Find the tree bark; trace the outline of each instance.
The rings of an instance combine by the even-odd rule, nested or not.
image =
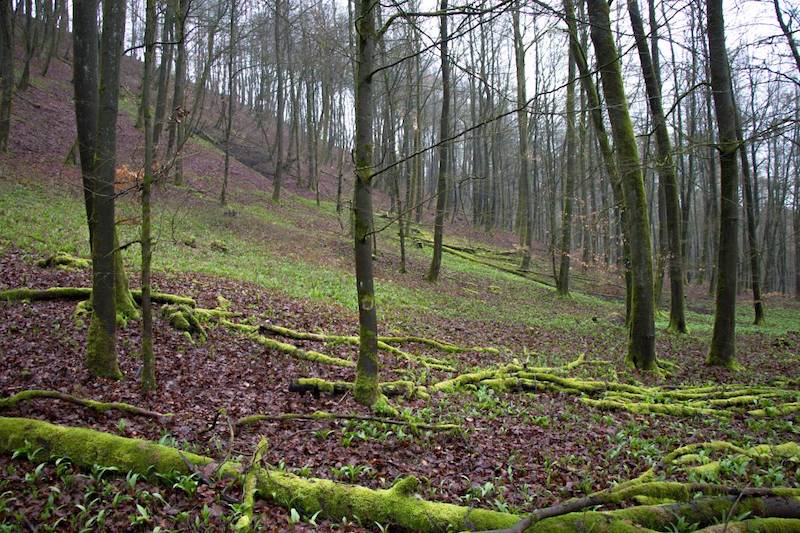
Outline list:
[[[356,4],[355,31],[357,38],[357,57],[355,73],[355,138],[354,154],[355,176],[353,210],[355,268],[359,313],[359,354],[357,362],[354,396],[359,403],[373,406],[379,395],[378,373],[379,375],[377,317],[373,276],[373,255],[371,233],[373,226],[372,188],[373,118],[374,113],[373,90],[373,76],[376,34],[375,23],[375,10],[379,4],[370,0],[358,0]]]
[[[567,147],[566,160],[566,170],[564,174],[562,213],[561,242],[559,247],[560,261],[557,283],[558,294],[565,296],[569,294],[570,270],[570,255],[572,244],[572,218],[574,190],[577,171],[576,158],[576,147],[577,139],[575,117],[575,64],[572,52],[568,50],[568,80],[566,90],[566,143]]]

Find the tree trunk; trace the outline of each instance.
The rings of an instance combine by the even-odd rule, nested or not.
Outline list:
[[[565,296],[569,294],[570,255],[572,243],[572,215],[574,190],[577,171],[576,162],[576,145],[577,141],[575,117],[575,64],[571,51],[568,51],[568,78],[566,90],[566,142],[567,148],[563,190],[561,241],[559,248],[560,260],[557,284],[558,294]]]
[[[588,12],[591,25],[591,36],[594,44],[610,120],[625,203],[625,213],[630,247],[631,295],[629,338],[627,360],[639,370],[651,370],[656,367],[655,348],[652,247],[644,186],[633,128],[628,110],[618,55],[610,28],[609,8],[605,0],[588,0]]]
[[[167,0],[161,35],[161,58],[159,67],[158,88],[156,103],[154,122],[153,141],[154,151],[157,150],[161,133],[163,129],[166,112],[166,107],[168,88],[168,83],[171,67],[173,52],[173,44],[168,44],[171,40],[174,12],[173,0]]]
[[[377,316],[374,290],[372,246],[371,232],[373,227],[372,187],[373,118],[374,110],[372,81],[373,77],[376,34],[375,23],[375,10],[377,5],[369,0],[357,0],[356,5],[355,32],[357,36],[357,56],[355,76],[355,144],[354,149],[355,179],[353,209],[354,213],[354,248],[359,315],[359,352],[354,390],[354,398],[361,404],[372,405],[376,402],[379,392],[378,374],[379,368],[377,345]]]
[[[2,78],[0,85],[0,152],[6,152],[8,148],[8,143],[10,132],[10,119],[12,100],[14,88],[14,39],[13,12],[10,0],[0,0],[0,71]]]
[[[141,386],[143,391],[147,392],[156,390],[155,360],[153,350],[152,312],[151,297],[151,266],[152,252],[151,229],[151,187],[153,179],[153,163],[154,159],[153,140],[153,125],[151,105],[151,81],[153,70],[155,42],[156,8],[156,0],[146,0],[144,76],[142,82],[142,105],[145,142],[144,163],[144,172],[142,188],[141,256],[141,301],[142,323],[141,355],[142,361]]]
[[[175,14],[175,39],[177,43],[177,52],[175,64],[175,77],[169,133],[167,149],[167,158],[175,158],[173,163],[174,181],[177,185],[183,184],[182,160],[180,154],[185,140],[184,111],[184,97],[186,77],[186,45],[185,38],[186,20],[189,7],[189,0],[175,0],[176,7]]]
[[[715,317],[711,344],[707,364],[732,368],[735,364],[735,318],[738,245],[738,170],[737,157],[738,145],[727,50],[726,51],[722,0],[707,0],[709,63],[711,81],[719,138],[718,146],[720,165],[720,214]]]
[[[665,201],[669,259],[670,287],[670,315],[669,330],[678,333],[686,333],[683,262],[681,249],[680,208],[678,184],[672,154],[672,148],[662,104],[660,75],[655,56],[651,57],[647,44],[643,24],[638,5],[638,0],[628,0],[628,8],[637,46],[656,137],[657,167],[660,180],[663,184]],[[654,28],[652,39],[656,40]]]
[[[285,108],[285,90],[284,83],[282,39],[283,14],[281,9],[283,0],[276,0],[275,9],[274,35],[275,43],[277,95],[276,130],[276,150],[275,165],[272,200],[276,202],[280,200],[280,194],[283,169],[283,127]]]
[[[236,0],[231,0],[230,7],[228,56],[228,104],[225,131],[225,143],[224,166],[223,183],[220,198],[221,205],[225,206],[227,201],[226,197],[230,166],[230,152],[231,136],[234,108],[234,91],[235,87],[234,62],[236,19]]]
[[[433,257],[427,277],[428,282],[437,282],[440,271],[442,255],[443,231],[447,190],[447,178],[449,158],[449,147],[445,141],[449,137],[450,125],[450,67],[448,53],[448,33],[447,18],[448,0],[441,0],[440,9],[442,13],[439,17],[440,21],[441,41],[440,47],[442,76],[442,95],[440,129],[439,133],[440,145],[438,150],[439,162],[439,167],[436,191],[436,208],[434,232]]]
[[[519,211],[524,217],[518,217],[519,223],[524,225],[522,232],[523,236],[524,252],[521,266],[521,270],[529,270],[530,266],[533,243],[533,212],[531,200],[531,178],[529,174],[528,119],[525,62],[525,48],[520,27],[519,3],[516,3],[512,13],[513,17],[514,46],[515,52],[517,83],[517,120],[519,143],[519,176],[518,180],[519,194]]]

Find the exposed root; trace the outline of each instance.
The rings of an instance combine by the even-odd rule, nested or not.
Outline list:
[[[421,423],[405,420],[400,420],[352,414],[339,414],[322,411],[316,411],[310,414],[285,413],[276,415],[258,414],[248,416],[241,418],[234,423],[236,427],[255,424],[264,421],[289,421],[293,420],[310,421],[341,420],[355,420],[373,422],[391,425],[409,427],[414,431],[418,430],[437,431],[458,431],[462,429],[458,424],[429,424]]]
[[[352,391],[354,386],[352,382],[337,381],[333,382],[319,378],[299,378],[290,383],[289,390],[291,392],[304,393],[309,392],[317,397],[323,393],[337,395]],[[404,380],[383,382],[379,385],[382,393],[389,397],[402,396],[408,399],[420,398],[423,399],[429,399],[429,395],[425,386],[419,386],[410,381]]]
[[[257,471],[261,466],[263,456],[268,446],[268,440],[262,437],[257,446],[253,456],[251,464],[246,473],[243,482],[243,494],[241,511],[242,515],[235,524],[234,528],[238,531],[249,531],[252,523],[255,499],[255,495],[257,488]]]
[[[368,522],[391,523],[411,531],[426,532],[468,529],[474,531],[522,531],[513,528],[520,523],[520,517],[512,514],[424,500],[416,496],[418,482],[414,477],[403,478],[389,489],[370,489],[322,479],[305,479],[276,469],[260,467],[255,460],[243,477],[242,464],[227,461],[218,468],[220,474],[233,477],[240,485],[252,472],[257,493],[287,507],[293,507],[307,514],[319,512],[327,518],[357,517]],[[739,527],[769,527],[768,531],[781,531],[782,526],[793,527],[800,518],[800,499],[795,489],[738,489],[726,487],[709,489],[708,496],[662,505],[641,505],[608,511],[587,509],[585,499],[560,504],[561,510],[574,512],[543,517],[526,529],[530,532],[562,532],[587,531],[612,533],[668,530],[679,517],[700,527],[711,526],[733,513],[749,513],[747,521],[730,524]],[[132,439],[86,429],[59,426],[36,420],[0,417],[0,451],[9,453],[29,443],[36,445],[52,456],[69,456],[74,465],[85,468],[96,464],[144,473],[151,471],[159,473],[191,471],[183,461],[200,466],[214,462],[211,458],[179,451],[150,441]],[[643,493],[663,494],[662,489],[670,496],[695,496],[693,489],[712,486],[691,485],[680,489],[679,484],[636,486],[622,484],[603,493],[599,505]]]
[[[102,412],[113,410],[124,412],[133,415],[157,419],[163,421],[173,416],[171,413],[160,413],[141,408],[130,404],[118,402],[102,402],[78,397],[58,391],[52,390],[38,390],[33,389],[19,392],[9,397],[4,398],[0,398],[0,409],[6,409],[14,407],[20,403],[30,401],[36,399],[55,399],[65,401],[97,411]]]
[[[36,301],[59,300],[88,300],[91,296],[92,288],[76,287],[52,287],[47,289],[42,289],[20,288],[0,291],[0,301]],[[193,299],[177,295],[157,292],[152,292],[151,297],[153,302],[165,304],[183,304],[193,307],[197,304]],[[131,294],[138,304],[141,300],[141,290],[131,290]]]
[[[354,367],[355,363],[353,361],[327,355],[311,350],[304,350],[290,344],[281,342],[259,334],[259,327],[233,322],[229,320],[222,318],[219,323],[231,329],[242,333],[255,342],[272,349],[279,351],[296,358],[323,364],[346,367]]]

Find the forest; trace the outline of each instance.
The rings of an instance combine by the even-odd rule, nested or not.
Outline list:
[[[800,532],[800,2],[792,0],[0,0],[0,532],[121,531],[288,531],[549,533],[773,533]]]

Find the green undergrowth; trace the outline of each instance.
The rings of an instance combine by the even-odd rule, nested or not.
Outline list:
[[[239,229],[248,224],[275,225],[300,236],[308,231],[294,225],[294,221],[335,215],[334,202],[324,201],[320,212],[313,200],[287,194],[279,212],[270,209],[268,203],[236,204],[228,207],[238,212],[236,217],[228,217],[222,208],[190,209],[156,204],[154,224],[158,244],[154,256],[154,270],[170,272],[195,272],[255,283],[269,289],[281,291],[291,298],[335,303],[354,310],[356,303],[352,272],[336,261],[326,265],[310,261],[302,253],[303,242],[299,240],[297,253],[286,253],[267,241],[259,243]],[[618,336],[624,331],[620,323],[609,318],[623,316],[622,303],[575,292],[567,302],[558,298],[551,289],[516,276],[451,254],[445,254],[445,268],[466,277],[455,290],[442,290],[437,286],[409,287],[395,276],[390,280],[378,277],[376,284],[379,312],[432,311],[442,316],[485,320],[565,331],[575,334],[597,334]],[[76,190],[69,194],[31,183],[0,183],[0,208],[6,214],[0,222],[0,247],[11,245],[46,255],[59,250],[85,257],[88,251],[82,199]],[[769,307],[767,326],[756,330],[768,335],[781,335],[796,328],[797,310]],[[689,312],[690,329],[694,335],[708,335],[713,316]],[[379,252],[396,253],[397,240],[393,226],[385,231],[379,245]],[[427,264],[431,247],[418,248],[410,240],[407,247],[410,261]],[[737,325],[740,334],[757,331],[750,325],[750,309],[743,304],[739,309]],[[139,208],[130,199],[118,203],[119,218],[136,218]],[[138,239],[138,225],[121,225],[119,239],[124,243]],[[124,251],[125,261],[137,270],[140,258],[136,245]],[[666,317],[661,312],[657,318],[659,327],[666,327]],[[227,252],[212,249],[212,243],[223,243]],[[342,242],[350,242],[345,230],[338,235]],[[502,296],[504,305],[497,304],[498,295]]]

